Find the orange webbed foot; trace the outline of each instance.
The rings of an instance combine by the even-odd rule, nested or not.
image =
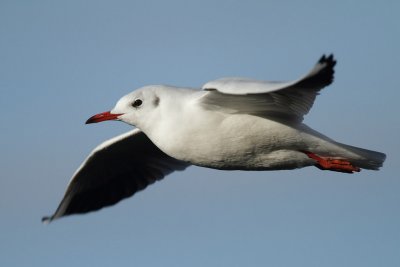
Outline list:
[[[350,162],[344,159],[319,156],[311,152],[307,151],[301,151],[304,153],[310,158],[315,160],[316,162],[316,167],[317,167],[323,170],[328,170],[340,172],[349,173],[360,172],[361,170],[360,168],[355,166]]]

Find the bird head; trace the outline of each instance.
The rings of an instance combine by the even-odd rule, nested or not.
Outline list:
[[[156,92],[158,87],[156,86],[146,86],[130,93],[122,97],[111,111],[102,112],[91,117],[86,121],[86,124],[95,123],[111,120],[118,120],[134,126],[140,127],[141,122],[147,121],[151,116],[154,112],[160,103],[160,99]]]

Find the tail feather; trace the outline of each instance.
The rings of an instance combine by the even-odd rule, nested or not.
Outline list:
[[[349,158],[348,160],[353,164],[358,167],[366,169],[375,170],[379,170],[379,168],[383,166],[383,162],[385,161],[386,157],[387,156],[383,153],[352,146],[339,143],[335,144],[346,150],[357,155],[357,156]]]

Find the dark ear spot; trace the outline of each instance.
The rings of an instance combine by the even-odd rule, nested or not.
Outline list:
[[[159,104],[160,100],[161,99],[157,96],[156,95],[153,101],[153,104],[156,108]]]

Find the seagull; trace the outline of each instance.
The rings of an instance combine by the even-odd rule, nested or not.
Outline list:
[[[379,170],[387,156],[382,153],[339,143],[312,129],[303,123],[303,117],[308,113],[321,89],[331,84],[333,80],[336,61],[332,55],[327,56],[323,55],[308,74],[297,80],[289,82],[274,82],[235,77],[218,79],[204,84],[202,90],[162,85],[145,86],[122,97],[111,111],[100,113],[89,118],[87,124],[113,120],[122,121],[137,128],[106,141],[95,148],[73,175],[62,200],[54,214],[43,218],[44,223],[64,216],[91,212],[116,203],[131,196],[174,171],[181,171],[191,165],[223,170],[287,170],[316,165],[319,169],[347,173],[355,173],[362,169]]]

